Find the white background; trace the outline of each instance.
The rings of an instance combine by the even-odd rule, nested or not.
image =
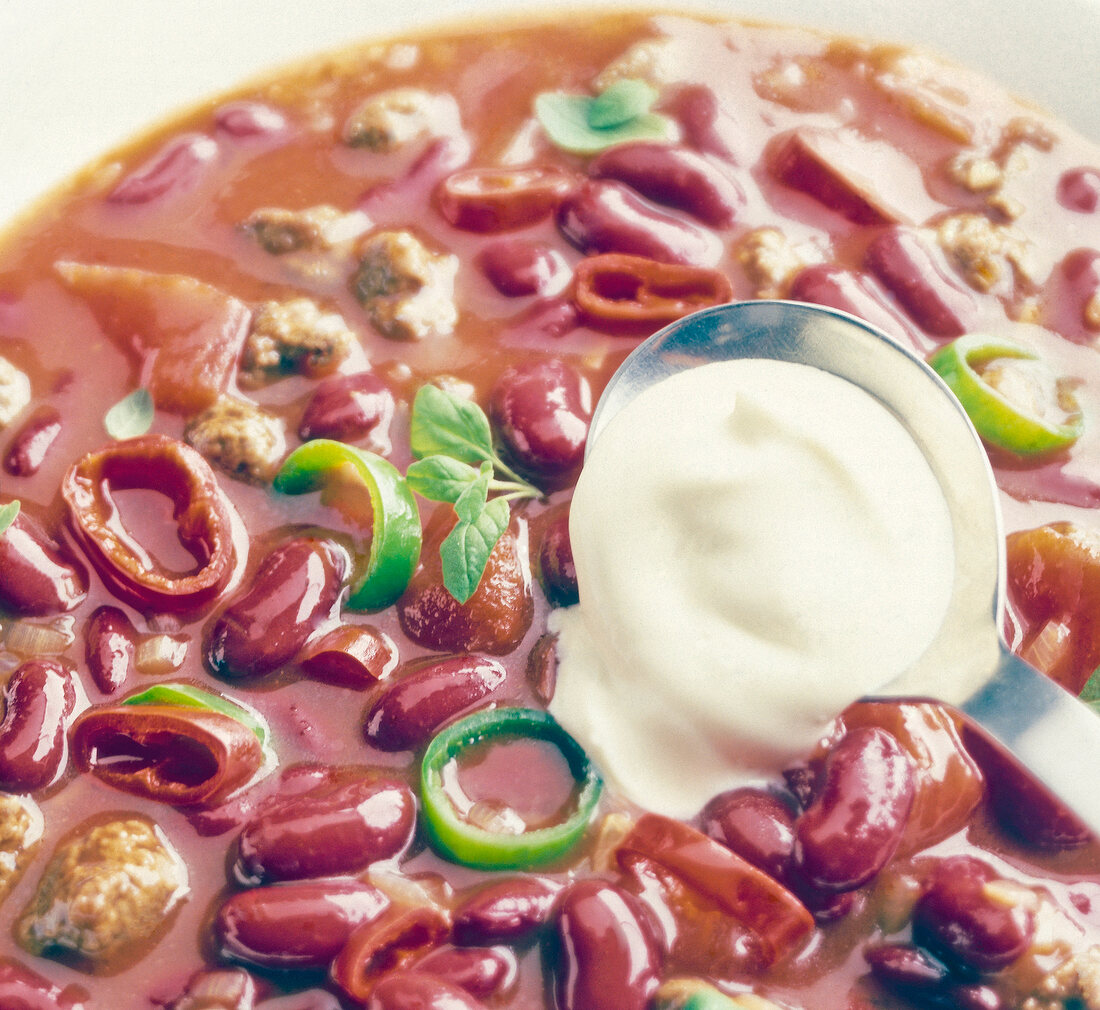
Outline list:
[[[566,11],[569,5],[546,0],[167,0],[0,0],[0,221],[86,161],[174,110],[310,51],[442,21],[466,18],[476,11]],[[920,43],[987,72],[1016,91],[1056,111],[1100,143],[1100,0],[781,0],[659,0],[650,4],[818,26],[877,38]],[[585,6],[625,7],[631,0],[586,0]]]

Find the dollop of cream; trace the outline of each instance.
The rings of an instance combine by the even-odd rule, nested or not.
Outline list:
[[[953,533],[946,502],[928,463],[901,423],[877,400],[845,379],[809,366],[757,358],[705,365],[678,374],[646,390],[611,420],[591,447],[571,505],[570,536],[580,589],[580,605],[552,614],[551,628],[558,633],[559,672],[551,712],[582,743],[605,775],[639,806],[673,816],[689,816],[722,789],[775,775],[808,753],[843,708],[904,672],[924,653],[941,626],[953,588]]]

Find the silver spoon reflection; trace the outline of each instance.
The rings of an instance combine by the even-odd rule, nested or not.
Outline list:
[[[705,364],[739,358],[767,358],[812,366],[842,377],[869,393],[895,414],[925,456],[942,489],[949,510],[955,541],[954,585],[949,609],[940,630],[919,661],[876,693],[876,697],[937,700],[954,706],[1008,751],[1096,833],[1100,835],[1100,794],[1089,772],[1100,767],[1100,718],[1065,690],[1012,654],[1002,638],[1005,574],[1004,539],[995,483],[985,450],[960,404],[930,367],[874,327],[841,311],[793,302],[750,301],[703,310],[673,323],[638,346],[623,363],[602,395],[591,423],[588,445],[594,444],[606,422],[643,390],[676,373]]]

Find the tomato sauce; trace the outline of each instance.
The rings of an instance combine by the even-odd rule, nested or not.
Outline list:
[[[85,169],[0,241],[0,364],[30,380],[0,431],[0,458],[34,458],[0,475],[0,506],[18,499],[21,513],[1,540],[0,587],[44,566],[14,549],[16,524],[31,523],[78,588],[70,602],[0,603],[0,674],[8,683],[0,744],[14,873],[0,880],[0,1004],[37,992],[46,1007],[185,1006],[222,969],[243,989],[233,1008],[367,1006],[340,952],[360,951],[358,969],[384,1010],[425,991],[456,1006],[590,1010],[685,1006],[669,981],[683,977],[786,1007],[1078,1006],[1074,964],[1095,966],[1100,939],[1100,851],[1071,815],[973,743],[946,713],[850,711],[806,762],[748,795],[719,796],[688,825],[647,816],[607,788],[583,844],[546,868],[495,873],[446,861],[384,801],[341,807],[349,785],[384,776],[412,808],[423,749],[442,724],[490,706],[546,707],[555,675],[546,614],[576,587],[562,525],[594,401],[625,354],[670,317],[723,298],[792,297],[860,314],[925,356],[961,333],[988,331],[1024,343],[1072,393],[1087,422],[1077,443],[1049,458],[994,457],[1007,527],[1010,536],[1011,645],[1074,691],[1088,682],[1100,637],[1090,610],[1100,583],[1100,368],[1100,217],[1088,186],[1100,167],[1097,147],[969,72],[902,49],[793,30],[636,14],[428,36],[325,56],[193,110]],[[364,614],[343,605],[384,537],[369,497],[348,502],[346,486],[283,494],[272,485],[309,416],[392,463],[399,483],[414,460],[416,392],[429,383],[484,410],[499,457],[487,504],[520,487],[478,587],[464,604],[444,586],[440,548],[456,519],[450,505],[418,496],[424,543],[410,584],[392,604]],[[249,780],[199,807],[175,806],[106,784],[77,745],[89,716],[140,723],[124,699],[169,680],[245,705],[267,726],[262,749],[233,714],[211,713],[208,747],[239,748],[213,760]],[[72,881],[50,861],[113,824],[108,868],[124,865],[122,824],[135,817],[178,856],[187,880],[114,957],[98,959],[86,936],[35,945],[26,918],[46,879]],[[96,546],[78,535],[60,487],[77,460],[127,444],[124,435],[193,446],[208,462],[182,507],[159,448],[125,485],[107,522],[147,571],[190,576],[215,553],[204,510],[231,556],[210,596],[168,607],[108,579]],[[825,830],[821,804],[880,753],[904,782],[884,805],[897,822],[875,849],[869,879],[836,885],[848,850]],[[656,115],[663,134],[591,154],[562,149],[532,113],[537,95],[604,96],[616,80],[643,81],[644,107],[619,108],[617,127]],[[308,928],[297,928],[235,871],[243,828],[319,858],[293,827],[294,802],[303,802],[340,868],[321,877],[258,884],[301,899]],[[568,780],[518,743],[459,773],[465,790],[552,818]],[[121,608],[132,644],[166,633],[187,645],[180,668],[155,676],[129,664],[120,687],[108,692],[88,672],[99,607]],[[56,782],[26,788],[11,726],[36,717],[61,766]],[[309,677],[309,651],[329,632],[351,628],[352,682]],[[107,410],[142,387],[156,402],[148,431],[106,432]],[[942,940],[945,923],[973,939],[994,919],[1008,960],[993,965]],[[237,669],[215,663],[209,645],[221,620],[247,644]],[[161,738],[145,737],[120,749],[135,774],[156,765]],[[27,450],[37,408],[53,409],[61,421],[44,451]],[[32,717],[31,674],[66,702]],[[246,660],[280,644],[293,658],[264,671]],[[17,647],[26,630],[49,632],[49,647]],[[71,897],[58,891],[51,914],[67,922]],[[0,409],[20,380],[0,371]],[[511,887],[502,906],[484,897],[492,886]],[[18,826],[40,810],[41,837]],[[205,775],[208,750],[182,778]]]

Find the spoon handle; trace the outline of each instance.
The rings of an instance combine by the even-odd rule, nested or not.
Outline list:
[[[964,714],[1007,750],[1096,834],[1100,836],[1100,792],[1093,772],[1100,767],[1100,717],[1072,695],[1002,646],[997,668],[986,684],[958,706]]]

